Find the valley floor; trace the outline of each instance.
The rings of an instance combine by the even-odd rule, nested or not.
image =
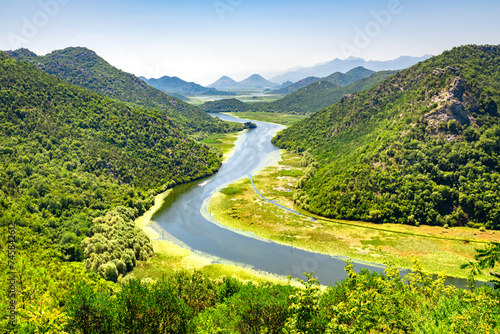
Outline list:
[[[177,245],[169,241],[163,239],[161,235],[157,232],[159,228],[154,228],[155,223],[152,218],[155,212],[160,209],[166,197],[170,194],[172,190],[167,190],[166,192],[159,194],[155,197],[155,205],[152,207],[140,217],[136,219],[136,225],[142,229],[152,241],[155,256],[146,261],[139,261],[133,271],[133,275],[139,279],[145,279],[160,280],[164,275],[168,276],[179,270],[200,271],[206,276],[216,279],[222,276],[236,277],[244,281],[286,283],[285,278],[267,273],[234,265],[212,263],[215,261],[205,254],[198,254]],[[245,130],[239,133],[217,134],[209,137],[201,142],[210,146],[215,147],[222,151],[224,162],[232,155],[236,141],[240,134],[249,130]]]
[[[260,121],[279,124],[288,126],[308,117],[304,115],[294,115],[278,113],[266,112],[234,112],[232,113],[223,113],[234,117],[246,119],[251,120]]]
[[[331,255],[342,255],[358,261],[386,264],[390,263],[401,268],[413,268],[412,258],[419,258],[425,270],[434,274],[443,273],[448,276],[467,278],[467,271],[460,269],[460,265],[472,260],[477,248],[483,248],[486,242],[500,241],[500,231],[481,231],[466,227],[455,227],[447,229],[435,226],[414,226],[394,224],[374,224],[362,222],[351,222],[327,219],[315,216],[316,221],[312,221],[309,217],[297,215],[284,210],[264,200],[255,192],[249,178],[235,182],[213,196],[208,209],[216,220],[230,227],[252,232],[261,237],[295,247]],[[269,167],[253,177],[254,184],[261,194],[267,198],[286,207],[301,212],[294,205],[292,198],[294,191],[294,184],[303,173],[304,168],[300,166],[300,156],[284,152],[279,167]],[[489,275],[477,276],[477,280],[489,280]]]
[[[473,259],[476,248],[481,248],[488,242],[500,242],[500,231],[481,231],[465,227],[444,228],[435,226],[414,226],[394,224],[375,224],[363,222],[352,222],[327,219],[304,212],[305,216],[293,214],[266,201],[257,194],[248,178],[236,182],[214,195],[210,202],[208,209],[212,216],[222,224],[234,228],[255,233],[257,236],[295,247],[324,254],[345,256],[357,261],[385,264],[390,263],[401,268],[413,268],[413,258],[419,258],[425,270],[433,274],[443,273],[449,276],[467,278],[467,271],[460,269],[460,265]],[[253,270],[232,265],[216,264],[207,255],[194,253],[168,241],[162,240],[153,227],[152,217],[170,191],[157,196],[153,207],[135,222],[143,229],[153,241],[155,256],[146,262],[139,262],[133,273],[138,278],[160,279],[162,275],[168,275],[178,270],[200,270],[210,277],[235,276],[243,280],[285,282],[284,278]],[[281,160],[278,167],[270,167],[253,176],[255,186],[263,196],[290,209],[301,212],[294,204],[292,199],[295,183],[303,174],[305,168],[300,166],[300,156],[283,151]],[[224,159],[229,158],[238,134],[226,134],[204,140],[209,145],[217,147],[224,152]],[[489,275],[477,276],[477,280],[489,280]],[[312,221],[309,216],[314,216],[316,220]]]

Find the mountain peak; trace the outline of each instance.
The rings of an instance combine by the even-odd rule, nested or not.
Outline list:
[[[227,76],[223,76],[215,82],[207,86],[209,88],[214,88],[218,89],[223,88],[236,88],[238,87],[238,83],[234,80],[231,78]]]
[[[246,79],[242,81],[237,84],[242,88],[263,88],[276,87],[280,85],[278,85],[272,82],[267,80],[260,75],[258,74],[253,74]]]

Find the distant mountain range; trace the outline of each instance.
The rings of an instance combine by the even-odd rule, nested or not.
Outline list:
[[[206,87],[212,88],[221,89],[254,89],[271,88],[275,88],[280,87],[280,85],[270,81],[257,74],[254,74],[244,80],[238,82],[227,76],[224,76],[215,82]]]
[[[371,75],[355,81],[347,85],[340,85],[332,81],[331,76],[308,85],[292,93],[287,95],[281,99],[267,103],[254,103],[255,106],[259,106],[261,111],[282,113],[291,114],[301,114],[308,115],[313,114],[340,101],[344,96],[360,92],[370,88],[396,73],[396,71],[382,71],[375,72]]]
[[[157,79],[154,78],[148,79],[144,77],[139,77],[149,85],[171,95],[180,94],[184,96],[203,95],[234,95],[234,93],[220,91],[214,88],[207,88],[193,82],[188,82],[176,77],[164,76]]]
[[[292,93],[313,83],[320,81],[324,81],[332,83],[341,86],[346,86],[359,80],[370,76],[376,72],[367,69],[363,67],[358,67],[351,70],[344,74],[339,72],[334,73],[325,78],[311,77],[306,78],[284,88],[274,90],[269,93],[274,94],[278,94],[287,95]]]
[[[313,83],[317,82],[321,80],[321,78],[315,77],[308,77],[306,78],[301,80],[285,87],[284,88],[276,89],[270,92],[270,94],[276,94],[287,95],[292,93],[296,91]]]
[[[311,83],[293,92],[278,100],[272,102],[244,103],[234,98],[208,102],[200,106],[200,109],[209,112],[239,112],[252,111],[310,115],[336,103],[342,99],[342,97],[369,89],[387,78],[395,74],[397,71],[387,71],[375,72],[362,68],[356,68],[344,74],[337,72],[327,77]],[[303,80],[298,83],[306,82]]]
[[[427,59],[431,58],[433,55],[424,55],[426,56],[418,57],[403,56],[393,60],[385,61],[367,61],[361,58],[357,58],[351,57],[344,60],[336,59],[326,63],[316,65],[312,67],[305,67],[293,69],[272,78],[271,81],[280,83],[288,81],[296,82],[309,77],[326,77],[332,73],[339,72],[344,73],[356,67],[363,67],[374,71],[395,70],[405,69]]]

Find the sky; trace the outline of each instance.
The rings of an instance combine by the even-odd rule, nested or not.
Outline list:
[[[338,58],[359,57],[368,60],[389,60],[405,55],[413,56],[436,55],[453,47],[468,44],[500,44],[500,0],[465,1],[461,0],[329,0],[62,0],[0,0],[0,50],[27,48],[39,55],[72,46],[82,46],[93,50],[111,64],[127,72],[146,77],[177,76],[185,80],[207,85],[226,74],[239,81],[254,73],[258,73],[269,79],[292,68],[311,66]]]

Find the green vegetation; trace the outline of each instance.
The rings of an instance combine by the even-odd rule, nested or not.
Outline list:
[[[40,333],[61,334],[68,333],[65,329],[70,319],[63,308],[75,284],[83,284],[98,291],[115,291],[119,289],[118,285],[104,280],[94,272],[87,271],[82,262],[65,262],[60,259],[60,255],[47,244],[48,247],[24,250],[20,249],[25,240],[21,239],[16,245],[17,249],[15,270],[19,273],[16,277],[17,294],[16,299],[17,303],[16,307],[18,324],[16,328],[9,331],[8,322],[10,302],[10,294],[11,270],[8,265],[6,238],[1,238],[0,243],[0,291],[1,295],[0,302],[0,330],[4,333]]]
[[[227,112],[244,112],[249,111],[251,107],[247,104],[235,98],[227,99],[207,102],[200,106],[200,109],[206,112],[218,113]]]
[[[80,261],[87,257],[87,267],[98,270],[105,264],[112,278],[114,271],[109,262],[113,262],[122,275],[131,270],[137,259],[143,259],[152,254],[148,239],[133,227],[133,220],[152,205],[154,194],[180,183],[187,182],[213,174],[222,162],[208,147],[182,136],[163,112],[144,109],[132,109],[122,103],[98,95],[92,92],[66,83],[35,68],[27,63],[15,61],[0,52],[0,143],[0,178],[2,186],[0,190],[1,226],[3,233],[7,235],[7,225],[15,223],[19,249],[34,252],[49,245],[62,260]],[[81,241],[88,237],[87,241],[82,248]],[[103,267],[100,274],[106,275]]]
[[[317,82],[321,80],[321,78],[315,77],[308,77],[306,78],[291,84],[283,88],[273,90],[271,93],[276,94],[288,95],[300,89],[309,85],[310,84]]]
[[[345,73],[336,72],[324,78],[310,77],[304,79],[284,88],[272,91],[271,93],[276,94],[280,94],[287,95],[292,93],[313,83],[320,81],[325,81],[341,86],[346,86],[355,82],[362,79],[369,77],[376,73],[361,66],[353,69]]]
[[[199,272],[190,273],[180,272],[154,283],[143,283],[133,279],[123,284],[118,292],[98,291],[84,284],[78,284],[73,288],[64,308],[67,313],[67,324],[64,328],[72,333],[210,333],[362,333],[372,332],[409,333],[494,333],[500,325],[498,294],[487,288],[479,288],[472,291],[460,290],[444,285],[444,278],[434,279],[423,271],[417,262],[413,273],[401,279],[397,270],[389,266],[385,275],[363,271],[357,274],[350,263],[346,264],[347,278],[322,292],[318,286],[318,282],[309,274],[301,289],[287,285],[243,283],[233,278],[209,279]]]
[[[346,86],[351,84],[362,79],[367,78],[371,76],[377,72],[370,70],[360,66],[349,71],[344,74],[339,72],[334,73],[321,80],[324,81],[328,81],[337,84],[341,86]]]
[[[394,70],[375,73],[369,77],[357,81],[346,86],[341,86],[326,79],[313,83],[294,92],[276,101],[265,103],[244,103],[236,99],[229,99],[207,102],[199,108],[209,112],[266,112],[302,115],[310,115],[336,103],[344,96],[366,90],[374,86],[389,77],[395,74]]]
[[[385,71],[376,73],[366,78],[360,79],[346,86],[340,86],[336,83],[332,82],[327,79],[313,83],[290,94],[281,99],[266,105],[258,105],[260,111],[265,111],[292,114],[310,115],[319,111],[340,101],[343,96],[363,91],[368,89],[381,82],[395,73],[394,71]]]
[[[134,219],[134,212],[131,208],[117,207],[113,211],[108,211],[105,216],[94,219],[93,224],[93,233],[92,237],[85,238],[82,242],[83,253],[86,259],[85,264],[86,269],[99,272],[104,279],[115,282],[119,279],[119,275],[124,275],[133,270],[137,261],[146,261],[149,257],[153,255],[153,249],[150,240],[142,230],[135,226]]]
[[[175,124],[181,131],[195,139],[202,139],[213,133],[235,132],[242,129],[239,124],[225,122],[211,117],[197,108],[191,105],[149,86],[143,81],[131,74],[122,71],[112,66],[89,49],[78,47],[55,51],[45,56],[39,56],[25,49],[7,52],[12,58],[31,63],[44,71],[65,81],[93,91],[99,94],[128,103],[133,108],[144,108],[160,110],[173,120]]]
[[[323,218],[313,215],[316,221],[286,211],[260,198],[247,178],[236,182],[223,189],[210,200],[208,210],[215,219],[226,226],[253,233],[260,237],[298,248],[335,256],[341,255],[358,261],[383,264],[391,263],[399,268],[412,268],[412,257],[418,257],[424,269],[434,274],[442,273],[448,276],[465,278],[469,277],[469,270],[460,266],[473,260],[476,254],[476,248],[482,248],[488,243],[500,240],[500,232],[496,231],[481,232],[474,228],[462,227],[414,226],[398,224],[376,224],[364,222],[344,221]],[[297,186],[307,172],[307,167],[302,166],[305,162],[301,156],[289,153],[283,153],[279,166],[267,168],[253,176],[254,183],[263,196],[281,205],[306,214],[294,204],[293,199]],[[477,279],[485,281],[491,279],[487,274],[476,275]]]
[[[226,92],[220,91],[214,88],[207,88],[193,82],[187,82],[177,77],[164,76],[157,79],[152,78],[148,79],[142,77],[140,78],[149,85],[162,91],[168,94],[181,94],[186,96],[199,95],[235,95],[235,93]]]
[[[500,98],[500,46],[466,46],[451,50],[401,72],[369,90],[349,97],[278,134],[272,141],[279,147],[298,152],[308,151],[318,161],[311,164],[311,172],[294,197],[295,202],[303,209],[326,217],[382,223],[424,224],[443,226],[467,226],[499,229],[500,211],[497,204],[500,200],[500,167],[498,157],[500,150],[500,124],[497,109]]]
[[[240,118],[245,119],[274,123],[285,125],[290,125],[295,123],[301,120],[306,118],[308,116],[302,115],[294,115],[282,114],[267,112],[240,112],[236,113],[226,113],[229,115]]]
[[[201,142],[222,152],[222,156],[224,161],[228,159],[232,153],[235,143],[238,138],[238,134],[233,133],[229,134],[214,134],[203,140]]]
[[[221,274],[233,272],[244,279],[259,280],[257,274],[206,261],[162,241],[150,242],[152,229],[139,230],[134,220],[154,204],[154,195],[175,185],[213,174],[222,163],[209,147],[186,137],[164,107],[137,107],[143,102],[126,104],[65,82],[27,63],[14,60],[0,51],[0,232],[7,236],[15,226],[17,324],[7,330],[11,272],[6,252],[0,252],[0,328],[7,333],[260,333],[362,333],[370,331],[410,333],[494,333],[500,326],[498,292],[488,288],[474,288],[474,276],[470,277],[471,291],[445,287],[442,278],[435,280],[416,263],[414,272],[403,280],[392,266],[388,268],[385,275],[364,271],[358,274],[347,264],[347,279],[323,290],[310,274],[303,287],[265,282],[244,282]],[[330,153],[343,151],[330,142],[332,132],[324,132],[307,139],[318,147],[305,154],[305,132],[292,137],[287,133],[276,139],[304,154],[294,165],[303,165],[304,171],[285,170],[283,176],[296,178],[303,190],[295,200],[298,204],[314,206],[315,197],[304,198],[311,186],[325,170],[325,163],[338,163],[332,171],[349,172],[354,160],[374,162],[366,171],[389,172],[426,171],[426,160],[419,157],[420,150],[436,161],[436,174],[426,173],[439,187],[429,195],[438,202],[428,201],[426,192],[418,201],[452,207],[446,195],[455,196],[455,181],[460,184],[458,221],[497,227],[477,219],[482,215],[495,222],[498,177],[496,104],[498,97],[498,47],[467,47],[447,53],[450,58],[469,53],[470,57],[459,57],[463,79],[455,80],[454,69],[428,70],[447,62],[437,57],[415,69],[415,82],[402,83],[398,75],[374,90],[359,95],[387,97],[379,87],[393,88],[398,101],[400,122],[377,113],[379,106],[373,99],[361,109],[373,112],[372,125],[377,132],[371,136],[362,131],[372,130],[362,118],[353,117],[344,107],[360,97],[349,98],[319,115],[340,108],[353,123],[337,123],[336,139],[350,129],[349,139],[381,150],[351,153],[340,163]],[[403,100],[406,95],[416,94],[413,86],[430,88],[423,93],[440,97],[428,109],[430,133],[422,132],[421,123],[411,121],[412,111],[417,119],[421,100]],[[398,176],[391,179],[372,179],[382,183],[380,207],[371,208],[370,216],[383,222],[399,202],[397,196],[387,197],[390,181],[401,189]],[[498,266],[498,247],[494,244],[478,252],[477,263],[469,262],[471,268]],[[366,250],[392,246],[392,241],[381,233],[362,243]],[[204,137],[211,131],[199,127],[195,116],[192,126],[184,123],[190,135]],[[384,135],[381,124],[391,131],[393,126],[404,132],[404,137]],[[458,102],[441,98],[442,87],[459,96]],[[416,224],[424,221],[420,215],[432,214],[432,208],[407,218]],[[232,196],[244,194],[246,188],[236,185],[225,191]],[[470,124],[464,124],[459,101],[470,114]],[[440,122],[443,113],[434,113],[441,108],[455,117]],[[443,154],[432,151],[433,137],[441,146]],[[449,227],[455,225],[454,216],[442,217]],[[8,249],[7,238],[0,238],[1,250]],[[349,199],[352,206],[364,203],[351,195]],[[364,186],[362,177],[352,185],[349,189]],[[291,132],[307,124],[306,120],[291,128]],[[423,169],[412,169],[418,157]],[[84,50],[73,57],[93,55]],[[410,173],[419,188],[422,180]],[[394,160],[380,160],[384,152]],[[333,196],[345,194],[326,188]],[[396,107],[383,104],[387,113]],[[395,146],[382,148],[389,141]],[[189,271],[174,272],[188,266]],[[159,256],[151,258],[153,249]]]

